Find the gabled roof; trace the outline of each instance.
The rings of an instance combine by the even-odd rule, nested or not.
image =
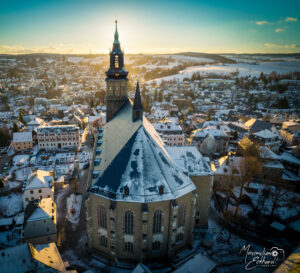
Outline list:
[[[255,133],[253,133],[253,135],[261,138],[268,139],[277,137],[278,136],[271,131],[267,129],[265,129],[260,131],[259,131]]]
[[[60,272],[64,272],[67,270],[66,269],[62,260],[59,252],[54,242],[47,244],[40,244],[34,245],[30,243],[29,242],[29,246],[31,253],[32,257],[37,261],[43,264]]]
[[[32,140],[32,132],[14,132],[13,135],[13,141],[14,143],[23,142],[31,142]]]
[[[54,181],[53,177],[50,173],[50,172],[42,170],[37,170],[37,171],[30,174],[26,185],[26,190],[33,189],[46,188],[50,188],[50,182],[52,182]]]
[[[249,127],[250,132],[256,132],[261,131],[267,129],[271,129],[273,125],[270,123],[260,120],[258,120],[253,118],[249,120],[245,123],[245,125],[248,129]]]

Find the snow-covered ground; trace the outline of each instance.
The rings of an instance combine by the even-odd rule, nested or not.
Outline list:
[[[67,198],[67,203],[68,221],[71,222],[73,224],[73,228],[76,228],[77,224],[78,225],[80,217],[80,213],[82,201],[82,195],[78,195],[72,194]]]
[[[0,197],[0,214],[7,217],[12,216],[22,211],[23,210],[23,206],[22,195],[17,193],[13,193],[8,195]]]
[[[240,205],[238,213],[241,216],[247,217],[248,212],[250,212],[254,207],[258,207],[264,215],[270,215],[272,210],[273,203],[276,196],[280,196],[277,201],[277,205],[274,211],[274,215],[278,215],[282,220],[284,220],[290,217],[295,216],[300,214],[300,194],[295,192],[290,191],[286,189],[282,189],[280,190],[274,186],[268,185],[266,188],[263,184],[257,183],[250,183],[249,187],[252,188],[257,189],[257,193],[248,192],[244,189],[242,194],[248,195],[251,199],[253,207],[249,205],[245,204]],[[262,203],[263,189],[267,189],[270,190],[270,194],[265,200],[263,204]],[[241,188],[237,186],[233,188],[233,193],[237,198],[239,195],[240,189]],[[236,207],[232,205],[228,205],[228,211],[235,212]],[[292,200],[294,199],[293,206],[290,205]]]
[[[207,65],[195,66],[189,67],[181,71],[177,74],[157,79],[149,81],[150,82],[155,81],[159,84],[162,80],[167,81],[175,80],[180,81],[187,77],[191,78],[194,73],[198,72],[203,75],[210,73],[223,74],[229,74],[237,70],[240,72],[239,76],[247,76],[247,75],[259,77],[260,73],[269,74],[274,71],[280,74],[287,73],[295,71],[300,71],[300,60],[295,62],[262,62],[256,65],[248,63],[225,64],[221,65]]]
[[[29,155],[16,155],[15,157],[14,155],[13,161],[13,165],[16,166],[21,166],[28,165],[29,161]]]

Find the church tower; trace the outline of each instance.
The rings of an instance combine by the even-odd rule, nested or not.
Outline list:
[[[113,47],[110,53],[110,66],[106,74],[106,122],[108,122],[112,119],[115,114],[128,99],[127,95],[128,87],[128,79],[127,77],[128,73],[124,67],[124,55],[121,49],[120,45],[118,32],[117,27],[117,21],[115,21],[116,26],[115,27],[115,31],[114,38]]]

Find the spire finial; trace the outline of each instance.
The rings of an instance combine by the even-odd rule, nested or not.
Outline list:
[[[132,118],[134,123],[137,119],[143,120],[143,107],[142,105],[140,92],[139,81],[137,81],[136,90],[134,100],[133,107]]]
[[[119,41],[119,37],[118,33],[117,24],[118,23],[116,19],[115,22],[115,29],[114,40],[114,44],[120,44]]]

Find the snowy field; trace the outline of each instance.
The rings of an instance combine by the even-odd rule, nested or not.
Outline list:
[[[214,73],[222,75],[229,74],[237,70],[240,72],[239,76],[247,76],[247,75],[259,77],[260,73],[269,74],[274,71],[280,74],[288,73],[295,71],[300,71],[300,60],[295,62],[263,62],[258,64],[242,63],[231,64],[215,65],[206,65],[189,67],[181,71],[177,74],[157,79],[149,81],[148,82],[154,81],[159,83],[163,80],[168,81],[174,80],[181,81],[186,77],[191,78],[194,73],[198,72],[203,75],[210,73]]]

